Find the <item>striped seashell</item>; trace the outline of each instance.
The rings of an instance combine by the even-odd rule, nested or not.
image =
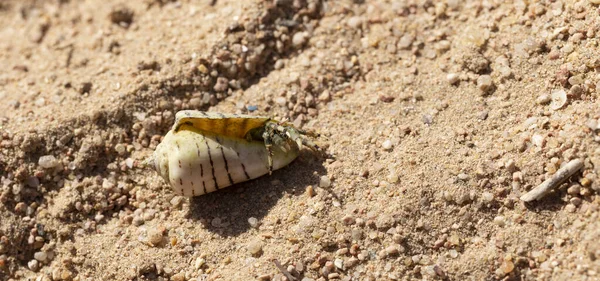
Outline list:
[[[256,178],[288,165],[298,156],[302,144],[318,149],[316,145],[307,140],[303,132],[290,125],[277,122],[267,117],[260,117],[244,115],[232,115],[208,112],[185,110],[177,113],[175,123],[172,128],[157,147],[153,155],[154,168],[173,188],[175,193],[186,196],[197,196],[212,192],[231,185]]]

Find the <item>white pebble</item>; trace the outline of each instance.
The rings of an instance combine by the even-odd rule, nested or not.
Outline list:
[[[341,270],[343,269],[343,260],[341,259],[335,259],[334,263],[335,267],[336,267]]]
[[[41,262],[45,262],[47,259],[47,254],[44,252],[35,252],[34,254],[34,258],[39,261]]]
[[[37,271],[39,268],[39,262],[36,260],[34,259],[28,262],[28,268],[32,271]]]
[[[197,258],[194,264],[196,270],[200,269],[206,262],[204,258],[199,258],[201,257]]]
[[[298,32],[294,34],[292,39],[292,43],[294,47],[300,47],[306,43],[308,35],[306,32]]]
[[[163,232],[160,230],[156,228],[150,228],[152,229],[148,230],[148,242],[154,246],[156,246],[162,242],[163,236]]]
[[[355,16],[350,18],[349,18],[347,22],[347,25],[352,28],[360,28],[362,25],[364,21],[364,19],[363,17]]]
[[[328,176],[321,176],[319,184],[319,186],[323,188],[327,188],[331,186],[331,181]]]
[[[494,200],[494,196],[493,193],[487,192],[483,192],[482,197],[483,201],[487,203],[489,203],[493,201]]]
[[[495,218],[494,216],[493,222],[497,225],[501,227],[505,226],[505,220],[504,216],[496,216]]]
[[[120,155],[122,155],[126,153],[127,152],[126,149],[127,149],[126,145],[120,143],[116,145],[115,146],[115,151]]]
[[[545,139],[542,135],[536,134],[534,134],[531,138],[532,143],[534,146],[542,148],[544,144],[545,140]]]
[[[44,98],[40,98],[38,99],[33,103],[37,106],[40,107],[45,105],[45,100]]]
[[[490,75],[482,75],[478,77],[477,81],[477,85],[480,90],[484,92],[486,92],[490,90],[492,88],[493,84],[492,79]]]
[[[38,163],[42,168],[46,168],[47,169],[56,167],[59,164],[56,158],[52,155],[44,155],[46,156],[41,156],[38,161]]]
[[[249,218],[248,219],[248,223],[249,223],[251,227],[256,228],[258,227],[258,221],[255,217],[251,217]]]
[[[412,45],[414,38],[413,36],[409,34],[404,34],[406,35],[402,36],[398,43],[398,47],[401,49],[406,49],[410,47]]]
[[[458,257],[458,252],[456,250],[452,249],[449,251],[451,257],[454,258]]]
[[[287,101],[285,97],[278,97],[276,98],[275,99],[275,103],[276,103],[280,106],[285,106],[287,103]]]
[[[391,140],[387,140],[382,143],[382,148],[385,150],[390,150],[392,148],[392,144]]]
[[[453,85],[457,83],[459,80],[459,75],[455,73],[450,73],[446,75],[446,78],[449,84]]]
[[[132,158],[127,158],[125,161],[125,165],[129,168],[131,169],[133,167],[134,161]]]

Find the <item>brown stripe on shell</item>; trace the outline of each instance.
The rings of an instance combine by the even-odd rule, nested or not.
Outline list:
[[[204,139],[205,143],[207,147],[207,151],[209,158],[209,160],[211,167],[212,174],[213,180],[215,184],[215,189],[219,189],[217,181],[215,175],[214,166],[211,154],[210,147],[205,137]]]
[[[200,160],[200,158],[201,152],[198,144],[196,142],[197,151],[197,155]],[[201,178],[203,177],[203,167],[202,162],[200,162],[200,166]]]
[[[223,145],[222,147],[221,141],[217,136],[216,139],[217,143],[219,143],[220,147],[220,149],[223,159],[226,171],[228,175],[228,180],[229,178],[230,185],[233,185],[234,183],[231,176],[228,166],[228,163],[225,155],[224,152]]]
[[[244,163],[243,163],[239,152],[237,152],[237,155],[241,165],[243,171],[245,176],[248,181],[250,178],[246,170]]]

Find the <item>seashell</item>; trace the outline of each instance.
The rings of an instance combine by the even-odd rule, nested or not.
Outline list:
[[[556,110],[560,109],[560,108],[564,107],[567,102],[567,96],[565,90],[561,89],[557,89],[559,90],[553,90],[551,94],[551,103],[550,105],[551,109]]]
[[[307,139],[306,132],[285,123],[281,123],[265,117],[185,110],[177,113],[175,122],[172,128],[157,147],[152,157],[152,161],[155,169],[172,187],[176,194],[187,196],[197,196],[212,192],[242,182],[257,178],[287,165],[297,158],[300,148],[304,145],[316,150],[317,146]]]

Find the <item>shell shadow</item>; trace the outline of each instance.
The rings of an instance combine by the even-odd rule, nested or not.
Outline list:
[[[207,230],[224,237],[237,236],[247,231],[252,227],[248,221],[249,218],[256,218],[260,224],[262,220],[279,200],[285,196],[298,196],[304,193],[308,185],[318,186],[320,175],[324,175],[326,171],[322,164],[325,159],[304,148],[297,159],[287,166],[278,170],[274,171],[272,175],[266,175],[250,181],[236,184],[218,191],[196,197],[190,198],[190,206],[186,215],[190,219],[200,222]]]

